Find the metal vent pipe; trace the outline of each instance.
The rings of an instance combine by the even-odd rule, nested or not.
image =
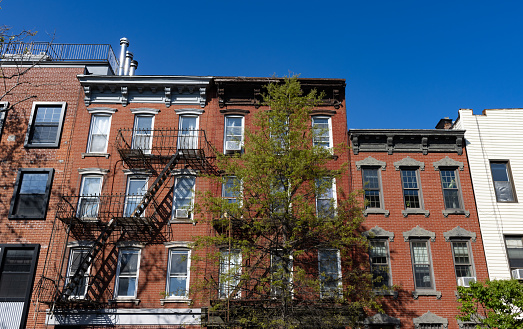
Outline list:
[[[119,58],[119,62],[118,75],[124,75],[125,59],[127,48],[129,45],[129,40],[126,38],[124,37],[120,39],[120,44],[121,48]]]
[[[138,66],[138,61],[134,60],[132,60],[130,65],[130,69],[129,74],[130,76],[134,76],[135,74],[135,72]]]
[[[133,53],[128,51],[126,51],[125,62],[124,68],[124,72],[123,75],[129,75],[130,68],[131,62],[133,59]]]

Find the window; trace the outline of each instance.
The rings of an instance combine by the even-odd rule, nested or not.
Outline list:
[[[26,323],[30,305],[30,300],[32,292],[39,252],[39,245],[27,245],[5,244],[0,246],[0,305],[4,310],[2,316],[0,316],[0,328],[26,328]]]
[[[387,240],[381,239],[371,239],[370,242],[370,253],[371,269],[373,276],[373,283],[375,288],[391,287],[391,282],[389,256],[388,244]]]
[[[43,169],[20,169],[15,183],[14,192],[11,202],[9,214],[9,219],[45,219],[48,205],[52,182],[54,171],[54,169],[45,168]]]
[[[77,214],[78,218],[85,219],[95,219],[98,217],[98,213],[100,201],[100,196],[102,185],[102,175],[83,175],[82,178],[82,182],[80,192],[79,202]]]
[[[469,243],[468,241],[451,241],[454,263],[455,270],[457,281],[459,278],[470,277],[474,277],[474,273],[473,269]]]
[[[271,209],[272,213],[277,214],[281,214],[285,213],[287,208],[288,202],[288,193],[286,187],[286,185],[288,189],[289,181],[284,177],[280,176],[280,177],[275,178],[273,183],[270,197],[271,199]]]
[[[154,115],[136,115],[135,118],[133,131],[132,144],[132,149],[141,149],[146,155],[151,153],[152,146]]]
[[[188,297],[189,285],[190,254],[190,250],[174,249],[170,249],[169,252],[168,268],[167,285],[166,289],[167,297],[176,298],[182,298],[184,299]]]
[[[440,169],[440,173],[443,192],[444,199],[445,209],[462,209],[461,195],[459,182],[459,178],[455,169]]]
[[[418,171],[415,169],[402,169],[401,172],[402,184],[403,188],[404,202],[405,209],[418,209],[422,208],[420,188],[418,182]]]
[[[490,163],[496,198],[498,202],[515,202],[516,200],[512,181],[512,177],[508,161],[491,161]]]
[[[413,268],[415,287],[417,289],[434,289],[432,274],[431,262],[428,241],[418,240],[411,240],[411,249]]]
[[[127,184],[127,190],[125,198],[125,202],[124,217],[130,217],[133,215],[134,211],[141,201],[143,197],[147,191],[147,178],[143,177],[129,177]]]
[[[341,263],[339,250],[335,249],[324,249],[318,251],[319,281],[320,279],[320,298],[332,298],[340,296],[342,286],[341,277]]]
[[[227,249],[221,250],[220,261],[219,292],[220,298],[240,297],[241,293],[238,287],[240,281],[242,261],[241,252],[239,249],[234,249],[230,251]]]
[[[198,122],[199,116],[195,115],[181,115],[179,118],[179,126],[178,149],[198,149]]]
[[[282,250],[278,250],[271,253],[271,296],[281,296],[283,293],[288,294],[286,293],[292,294],[292,285],[293,267],[293,261],[292,256],[288,255],[282,255]]]
[[[241,182],[237,177],[233,176],[226,176],[222,185],[222,197],[227,200],[228,203],[236,203],[240,200],[238,200],[241,196]]]
[[[60,139],[64,118],[66,106],[66,102],[60,102],[44,103],[34,102],[32,110],[24,146],[29,147],[45,148],[46,147],[58,147]]]
[[[109,133],[111,122],[111,114],[92,114],[88,145],[88,153],[106,153],[108,144],[109,137]]]
[[[0,137],[1,137],[3,130],[4,125],[6,116],[6,112],[8,108],[8,102],[0,102]]]
[[[192,214],[191,213],[193,206],[194,200],[195,176],[178,176],[175,180],[174,192],[173,211],[173,218],[191,218]]]
[[[72,248],[70,251],[68,266],[67,271],[67,277],[65,283],[65,287],[73,277],[80,266],[83,260],[88,256],[89,250],[84,248]],[[84,298],[87,292],[90,267],[85,273],[84,276],[76,287],[71,294],[71,298]]]
[[[365,208],[382,208],[381,194],[380,173],[378,168],[363,168],[362,171],[364,195],[365,199]]]
[[[523,269],[523,236],[505,236],[505,240],[510,269],[514,278],[515,278],[513,270]]]
[[[316,198],[316,209],[318,217],[328,218],[332,218],[335,216],[336,198],[335,183],[333,179],[325,177],[327,178],[316,179],[316,187],[318,191]]]
[[[328,149],[333,147],[332,139],[332,135],[331,118],[324,116],[312,116],[313,138],[313,145],[316,146]]]
[[[122,249],[119,253],[117,270],[117,274],[115,290],[115,298],[125,297],[129,297],[136,298],[138,278],[138,273],[140,258],[140,249]]]
[[[225,116],[225,130],[224,147],[225,153],[230,153],[241,152],[243,144],[243,137],[244,117],[240,116]]]

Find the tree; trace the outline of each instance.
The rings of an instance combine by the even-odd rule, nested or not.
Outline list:
[[[512,329],[523,328],[523,320],[522,316],[523,310],[523,285],[517,280],[486,280],[488,281],[471,283],[470,287],[458,287],[459,296],[458,300],[462,305],[458,307],[462,315],[458,318],[463,321],[471,321],[478,325],[478,328],[487,328]]]
[[[215,270],[205,281],[203,287],[211,301],[209,318],[225,327],[296,328],[329,328],[355,324],[367,309],[378,307],[372,289],[372,278],[366,266],[362,266],[360,257],[367,252],[367,241],[358,231],[363,220],[361,208],[356,205],[355,196],[338,188],[338,199],[334,198],[336,180],[341,181],[347,164],[333,160],[333,150],[323,146],[321,137],[325,135],[325,130],[311,128],[310,114],[313,107],[319,103],[321,96],[315,91],[303,96],[298,78],[285,78],[283,84],[272,83],[266,86],[267,92],[264,96],[264,103],[268,108],[257,113],[253,126],[245,129],[246,140],[244,154],[219,156],[218,165],[225,175],[217,178],[217,186],[223,186],[222,198],[209,192],[202,197],[204,201],[195,208],[197,212],[213,214],[213,224],[217,233],[210,237],[199,237],[195,243],[195,248],[206,248],[206,258],[212,260]],[[347,147],[342,147],[339,151],[347,152]]]

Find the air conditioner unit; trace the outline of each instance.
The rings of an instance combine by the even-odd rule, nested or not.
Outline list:
[[[238,141],[226,141],[226,146],[225,144],[226,152],[236,152],[241,151],[241,143]]]
[[[476,282],[476,277],[459,277],[458,280],[458,286],[469,287],[470,287],[470,283],[475,282]]]
[[[512,277],[515,279],[519,280],[523,280],[523,269],[514,269],[516,270],[512,270]]]
[[[189,211],[186,209],[176,209],[175,213],[175,217],[178,218],[189,218]]]

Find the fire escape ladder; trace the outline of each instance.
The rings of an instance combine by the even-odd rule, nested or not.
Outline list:
[[[170,174],[172,170],[174,170],[178,162],[178,155],[176,154],[171,157],[171,159],[167,164],[143,197],[139,205],[135,209],[131,217],[140,217],[145,211],[147,207],[154,198],[166,180],[168,180]]]
[[[116,221],[113,217],[108,223],[96,240],[85,257],[81,261],[78,268],[74,274],[69,280],[62,293],[60,296],[60,301],[67,301],[71,296],[75,290],[79,285],[96,257],[100,252],[110,236],[114,230],[116,226]]]

